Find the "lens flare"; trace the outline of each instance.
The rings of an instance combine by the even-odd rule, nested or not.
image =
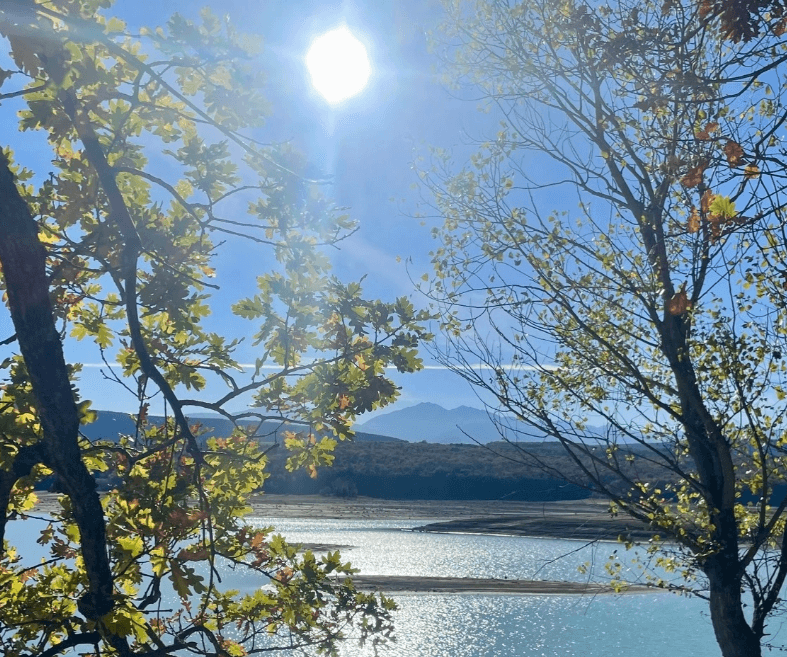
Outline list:
[[[306,55],[306,64],[312,79],[312,83],[318,92],[331,104],[337,104],[359,93],[366,85],[371,72],[371,66],[364,46],[345,26],[326,33],[315,39]]]

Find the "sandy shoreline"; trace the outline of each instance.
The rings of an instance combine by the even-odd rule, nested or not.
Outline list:
[[[267,517],[336,519],[415,520],[414,530],[447,533],[475,533],[583,540],[617,541],[619,536],[624,535],[635,540],[648,540],[654,533],[650,528],[623,515],[615,517],[609,515],[607,501],[593,499],[549,502],[491,501],[382,500],[370,498],[340,499],[332,497],[310,496],[286,496],[268,495],[253,499],[254,516]]]
[[[599,584],[579,582],[530,580],[488,579],[445,577],[379,576],[355,575],[352,579],[356,587],[361,590],[388,593],[486,593],[524,595],[530,594],[553,595],[594,595],[650,593],[661,591],[655,588],[637,585],[630,586],[617,593],[612,587]]]
[[[616,540],[621,534],[640,540],[646,540],[653,534],[648,528],[623,517],[610,517],[604,500],[589,500],[550,502],[483,501],[385,500],[370,498],[343,499],[324,496],[261,495],[252,499],[252,517],[262,519],[288,518],[356,520],[413,520],[414,531],[473,533],[588,540]],[[429,593],[564,594],[596,595],[614,593],[610,586],[577,582],[397,576],[373,576],[357,575],[352,578],[359,589],[396,593],[408,592]],[[42,493],[34,513],[47,513],[57,508],[57,494]],[[630,586],[624,593],[656,592],[652,587]],[[316,551],[351,546],[315,545],[303,546]]]

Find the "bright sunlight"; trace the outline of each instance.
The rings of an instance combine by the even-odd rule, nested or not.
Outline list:
[[[306,64],[311,76],[314,87],[330,104],[337,104],[357,94],[366,86],[371,70],[371,66],[364,46],[345,26],[326,33],[315,39],[306,57]]]

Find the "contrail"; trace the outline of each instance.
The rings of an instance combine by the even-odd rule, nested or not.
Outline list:
[[[559,369],[555,366],[545,365],[540,367],[517,364],[502,364],[498,366],[493,366],[488,364],[478,363],[471,365],[467,365],[457,369],[487,370],[494,371],[498,369],[509,370],[522,370],[529,371],[552,370]],[[422,370],[443,371],[453,371],[454,368],[442,365],[426,365],[421,368]],[[80,365],[84,368],[103,368],[108,366],[104,363],[71,363]],[[274,365],[261,365],[260,370],[280,370],[282,366]],[[239,367],[246,369],[256,369],[256,364],[239,364]],[[389,365],[384,369],[393,371],[397,370],[396,366]],[[307,365],[302,365],[298,367],[304,367]]]

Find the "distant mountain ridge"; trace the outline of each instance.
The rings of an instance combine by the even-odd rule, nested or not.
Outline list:
[[[81,427],[82,433],[91,440],[96,440],[100,439],[116,441],[121,434],[134,435],[136,428],[135,423],[130,414],[108,411],[97,411],[96,421]],[[200,416],[187,414],[187,418],[193,423],[200,423],[206,435],[224,438],[231,436],[233,424],[226,418],[215,415],[206,417],[204,413]],[[279,422],[265,422],[260,431],[264,441],[274,442],[276,436],[281,443],[281,434],[285,431],[293,428]],[[356,432],[355,440],[366,442],[397,442],[399,438],[383,435],[378,435],[362,430]],[[150,416],[149,421],[155,424],[164,422],[164,418],[159,416]],[[240,424],[253,424],[253,421],[245,421]]]
[[[494,422],[486,411],[466,406],[448,410],[436,404],[426,402],[378,416],[358,425],[364,431],[393,437],[412,442],[426,441],[431,443],[452,444],[457,443],[461,444],[486,443],[501,440],[501,436]],[[514,421],[504,420],[507,425],[512,426],[527,435],[526,440],[542,440],[544,436],[523,423]]]

